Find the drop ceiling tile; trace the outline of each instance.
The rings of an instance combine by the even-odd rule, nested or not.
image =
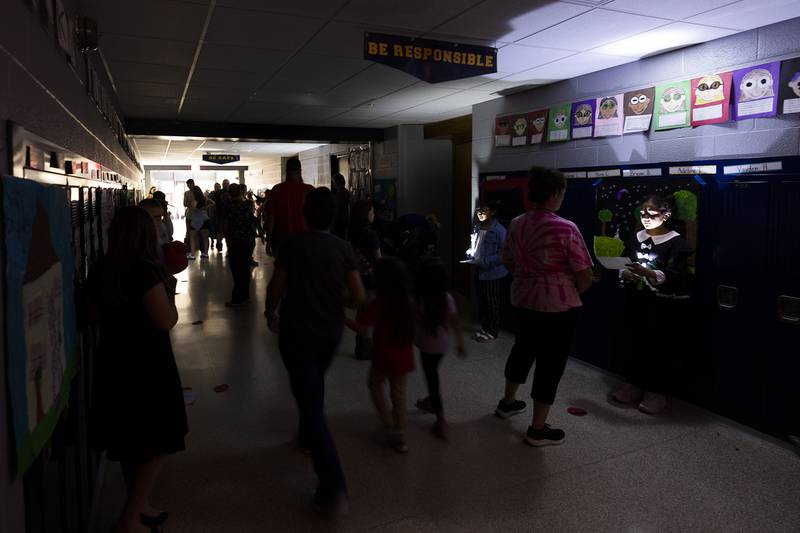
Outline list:
[[[324,20],[246,10],[218,7],[215,11],[207,35],[207,41],[212,43],[278,50],[297,50],[313,36],[324,24]]]
[[[234,104],[222,105],[218,102],[213,102],[202,100],[191,100],[187,99],[179,115],[180,120],[201,121],[225,121],[234,109]]]
[[[308,53],[299,53],[288,63],[262,88],[266,91],[293,91],[317,93],[327,91],[371,66],[371,63],[363,60],[353,60]]]
[[[497,67],[500,74],[505,73],[510,74],[515,73],[542,65],[568,56],[574,54],[573,52],[548,48],[515,45],[513,44],[501,48],[498,52]]]
[[[100,47],[106,60],[118,60],[189,67],[193,59],[196,45],[189,42],[159,39],[134,37],[112,34],[106,34],[101,36]]]
[[[328,92],[325,96],[333,105],[344,107],[353,107],[380,97],[403,88],[418,84],[418,79],[402,71],[381,65],[375,64],[367,69],[340,84]]]
[[[135,106],[144,106],[148,107],[172,109],[173,111],[177,111],[179,99],[177,98],[169,98],[155,97],[136,95],[132,95],[124,100],[121,105],[126,106],[130,105]]]
[[[578,16],[558,25],[542,31],[519,41],[518,44],[564,49],[565,50],[584,51],[629,36],[647,31],[667,23],[666,20],[597,9]]]
[[[520,82],[543,84],[558,80],[573,78],[588,73],[602,70],[633,61],[631,57],[614,56],[588,52],[571,56],[543,66],[516,74],[503,79],[503,81]]]
[[[351,0],[345,8],[336,15],[336,20],[372,24],[423,31],[432,30],[449,19],[458,15],[469,8],[469,4],[461,0],[438,0],[434,2],[427,0],[408,0],[385,2],[380,2],[373,0]]]
[[[591,10],[590,7],[545,0],[489,0],[476,6],[436,29],[437,33],[445,33],[508,42],[513,42]]]
[[[603,6],[604,9],[616,10],[630,13],[674,20],[680,20],[729,4],[735,0],[702,0],[704,1],[665,2],[662,0],[615,0]]]
[[[88,0],[83,3],[85,13],[96,19],[101,37],[111,33],[142,37],[151,37],[176,40],[196,43],[200,36],[208,10],[207,4],[165,0],[110,1],[106,0]]]
[[[677,22],[594,49],[592,52],[614,55],[622,55],[635,58],[639,58],[650,55],[724,37],[737,33],[733,30],[681,22]]]
[[[277,103],[248,101],[235,111],[230,118],[230,122],[253,123],[274,123],[282,116],[287,114],[288,110],[286,104]]]
[[[177,115],[177,103],[174,108],[160,107],[145,106],[133,104],[123,104],[122,107],[125,118],[142,118],[165,119],[174,119]]]
[[[205,43],[201,51],[198,62],[198,68],[272,74],[291,57],[291,52],[284,50],[271,50],[251,48],[239,46],[222,45],[211,43]]]
[[[340,108],[321,106],[296,106],[279,119],[282,124],[293,124],[318,125],[323,121],[331,117],[347,112],[349,108]]]
[[[740,1],[687,19],[688,22],[741,30],[747,30],[771,24],[800,16],[800,3],[796,0],[742,0]]]
[[[420,83],[375,100],[369,103],[376,108],[384,110],[387,112],[397,112],[418,106],[427,102],[452,95],[459,92],[459,90],[440,88],[421,82]]]
[[[139,82],[120,80],[115,80],[118,95],[121,101],[131,96],[146,96],[164,98],[179,98],[183,88],[176,84],[167,84]]]
[[[424,103],[411,109],[418,112],[436,114],[442,114],[465,108],[497,97],[485,92],[475,91],[461,91],[435,100]]]
[[[231,87],[212,87],[196,85],[192,82],[187,93],[187,98],[191,99],[208,100],[214,100],[222,102],[232,102],[234,105],[240,103],[247,99],[252,93],[250,90],[241,88]]]
[[[173,141],[169,142],[169,154],[182,153],[190,153],[194,151],[199,147],[204,144],[204,141],[191,140],[193,141]]]
[[[378,29],[359,24],[343,22],[334,20],[329,23],[304,47],[302,51],[353,59],[363,59],[364,49],[364,33],[369,30],[378,32]],[[390,33],[390,30],[382,30]]]
[[[172,66],[109,60],[109,68],[115,81],[136,81],[154,83],[161,83],[178,85],[182,87],[185,83],[188,76],[188,68],[181,68]]]
[[[245,9],[275,13],[298,15],[306,17],[322,18],[326,19],[333,15],[344,1],[342,0],[293,0],[290,2],[266,2],[263,0],[217,0],[217,6]]]
[[[229,87],[254,90],[262,84],[267,78],[267,74],[250,72],[198,68],[195,71],[191,82],[192,86],[219,87]]]

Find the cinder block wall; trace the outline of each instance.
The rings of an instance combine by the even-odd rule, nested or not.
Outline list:
[[[800,56],[800,18],[791,20],[564,81],[529,91],[489,101],[473,107],[473,181],[480,172],[524,169],[534,165],[560,168],[740,157],[800,155],[800,115],[750,119],[722,124],[657,132],[638,133],[615,137],[582,140],[526,147],[494,147],[494,122],[497,115],[534,110],[554,104],[618,93],[666,81],[689,78],[709,72],[729,70],[758,63]]]

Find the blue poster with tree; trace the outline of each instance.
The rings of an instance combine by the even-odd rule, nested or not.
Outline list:
[[[9,334],[7,338],[7,382],[11,407],[17,476],[22,476],[50,438],[69,395],[69,387],[76,368],[76,354],[74,292],[74,265],[68,193],[66,189],[12,177],[2,177],[2,187],[6,256],[6,317]]]

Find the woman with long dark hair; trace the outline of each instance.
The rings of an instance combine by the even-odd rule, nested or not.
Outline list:
[[[179,317],[174,304],[175,279],[165,273],[158,258],[156,229],[151,216],[142,208],[130,206],[117,211],[109,230],[109,246],[106,256],[93,267],[89,280],[90,318],[99,326],[100,338],[95,360],[90,424],[94,443],[98,449],[107,450],[108,460],[120,461],[128,495],[115,532],[145,531],[145,527],[157,527],[167,519],[167,513],[157,511],[150,506],[149,497],[164,457],[185,449],[184,438],[188,430],[181,383],[169,335]]]

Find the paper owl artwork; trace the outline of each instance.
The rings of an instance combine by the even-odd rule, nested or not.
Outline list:
[[[800,72],[795,72],[787,85],[791,89],[795,96],[800,97]]]
[[[582,104],[574,111],[574,119],[576,124],[584,126],[590,124],[592,120],[593,113],[590,105],[586,104]]]
[[[546,121],[545,116],[536,116],[531,122],[531,124],[536,133],[542,133],[545,127]]]
[[[739,102],[751,101],[774,96],[774,92],[773,87],[774,83],[772,73],[768,70],[761,68],[756,68],[744,75],[739,85],[740,93]]]
[[[602,98],[598,107],[598,119],[609,119],[617,117],[617,113],[618,105],[616,98],[612,97],[605,97],[607,98]]]
[[[737,120],[748,118],[768,117],[777,115],[779,101],[785,102],[788,96],[796,97],[785,84],[789,82],[787,78],[800,70],[794,60],[788,60],[783,62],[778,61],[759,65],[755,65],[734,71],[732,81],[733,93],[733,118]],[[793,108],[790,104],[790,113]]]
[[[567,117],[565,113],[560,111],[555,114],[553,121],[555,126],[559,129],[563,129],[567,122]]]
[[[783,114],[795,114],[800,113],[800,58],[784,60],[781,64],[780,75],[777,91],[779,95],[780,108]]]
[[[671,87],[664,91],[664,92],[660,102],[660,107],[661,113],[673,113],[687,110],[686,101],[686,93],[681,87]]]
[[[696,105],[703,105],[722,101],[725,99],[724,92],[724,83],[722,78],[719,74],[715,74],[701,78],[695,91],[695,101]]]

